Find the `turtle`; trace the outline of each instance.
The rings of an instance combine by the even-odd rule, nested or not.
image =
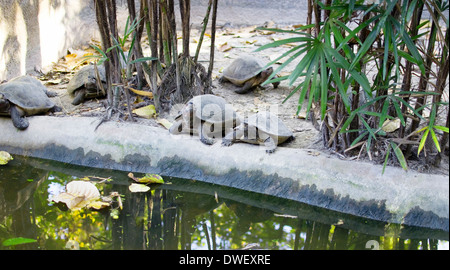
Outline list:
[[[87,99],[106,96],[106,94],[98,87],[94,65],[87,65],[79,70],[70,81],[67,87],[67,91],[70,95],[74,97],[72,104],[77,105],[83,103],[85,99]],[[98,72],[103,85],[103,89],[106,89],[106,80],[105,69],[103,65],[97,66]]]
[[[23,130],[30,126],[26,116],[45,113],[49,111],[60,111],[61,109],[52,102],[49,98],[57,95],[55,92],[49,91],[36,79],[26,75],[17,77],[4,84],[0,85],[0,115],[10,115],[14,126],[19,129]]]
[[[271,67],[264,69],[265,65],[260,59],[250,55],[244,55],[234,60],[228,67],[223,70],[223,76],[219,80],[220,84],[221,83],[228,81],[238,86],[243,86],[234,92],[239,94],[243,94],[247,93],[256,87],[261,85],[265,81],[266,81],[273,72],[273,68]],[[278,88],[279,82],[274,82],[273,84],[274,88]]]
[[[266,153],[272,153],[276,150],[277,145],[294,139],[293,134],[279,118],[270,112],[264,111],[255,114],[249,117],[238,126],[231,132],[230,132],[223,138],[222,143],[223,146],[230,146],[236,141],[241,141],[253,144],[264,144],[266,148]]]
[[[212,145],[214,141],[213,137],[223,137],[225,133],[233,130],[236,126],[240,124],[241,120],[239,116],[229,103],[228,105],[223,98],[210,94],[196,96],[189,100],[175,118],[174,124],[170,127],[169,132],[172,134],[186,133],[193,134],[198,134],[200,137],[200,141],[208,145]]]

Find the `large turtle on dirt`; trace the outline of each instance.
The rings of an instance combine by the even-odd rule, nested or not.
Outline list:
[[[96,77],[95,69],[93,65],[88,65],[79,70],[70,81],[67,87],[67,92],[75,98],[72,102],[73,105],[77,105],[83,103],[85,99],[89,99],[98,97],[102,97],[106,95],[98,86]],[[103,85],[103,89],[106,89],[106,80],[105,69],[103,65],[97,66],[98,72]]]
[[[249,55],[245,55],[238,58],[233,61],[228,67],[224,69],[223,76],[218,80],[222,83],[228,81],[238,86],[242,86],[241,88],[235,91],[235,92],[239,94],[243,94],[247,93],[255,87],[259,86],[265,81],[266,81],[273,72],[272,66],[264,70],[265,64],[259,59],[255,57]],[[274,88],[278,88],[279,82],[273,83]]]
[[[10,115],[14,126],[19,129],[23,130],[30,126],[26,116],[45,113],[49,111],[60,111],[61,109],[54,104],[49,98],[50,97],[56,96],[56,93],[49,91],[35,78],[28,76],[21,76],[15,78],[4,84],[0,85],[0,115]]]
[[[175,118],[175,122],[168,131],[172,134],[186,133],[193,134],[198,134],[200,137],[200,141],[208,145],[215,143],[213,137],[223,137],[226,131],[231,131],[241,122],[240,118],[234,110],[231,105],[227,104],[223,98],[213,95],[208,94],[196,96],[189,100],[183,108]]]
[[[236,141],[241,141],[253,144],[261,144],[265,145],[267,153],[273,153],[275,150],[278,144],[294,139],[293,134],[279,118],[267,111],[263,111],[251,116],[246,120],[234,129],[234,131],[229,133],[223,138],[222,145],[229,146]]]

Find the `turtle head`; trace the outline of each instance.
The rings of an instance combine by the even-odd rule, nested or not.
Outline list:
[[[5,113],[9,111],[10,106],[9,102],[4,95],[0,93],[0,114],[3,113]]]
[[[270,67],[261,72],[261,83],[262,83],[268,79],[271,75],[273,73],[273,69],[274,68]],[[272,83],[275,89],[276,88],[279,86],[280,82],[275,82],[273,83]],[[278,77],[278,75],[275,76]]]
[[[261,72],[261,79],[262,81],[260,82],[263,82],[269,78],[269,76],[273,73],[273,69],[274,68],[270,67],[266,69]]]
[[[84,85],[85,88],[88,89],[96,89],[97,87],[97,81],[95,77],[90,75],[86,81]]]

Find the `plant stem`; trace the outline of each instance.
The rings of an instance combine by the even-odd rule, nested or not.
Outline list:
[[[207,26],[209,20],[212,3],[212,0],[209,0],[207,11],[203,21],[203,26],[201,34],[199,40],[194,59],[195,64],[196,63],[198,62],[198,58],[202,44],[204,36]]]

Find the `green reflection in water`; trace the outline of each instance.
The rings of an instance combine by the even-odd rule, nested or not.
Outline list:
[[[240,249],[244,248],[321,250],[328,249],[364,249],[368,248],[391,249],[448,249],[448,237],[448,233],[408,227],[372,221],[333,212],[282,199],[220,186],[207,184],[192,180],[165,178],[171,184],[155,186],[151,192],[143,193],[131,193],[127,188],[131,182],[126,172],[102,171],[70,166],[42,160],[16,157],[9,165],[0,167],[0,242],[17,237],[36,239],[38,242],[11,246],[0,245],[0,249],[65,249],[69,248],[90,249],[152,249],[156,250],[195,249]],[[62,191],[65,184],[77,178],[91,175],[111,177],[113,181],[96,185],[104,196],[115,190],[122,195],[123,207],[116,218],[109,208],[98,212],[85,209],[77,211],[62,211],[50,203],[52,195]],[[59,172],[64,166],[64,173]],[[117,202],[113,207],[118,208]]]

